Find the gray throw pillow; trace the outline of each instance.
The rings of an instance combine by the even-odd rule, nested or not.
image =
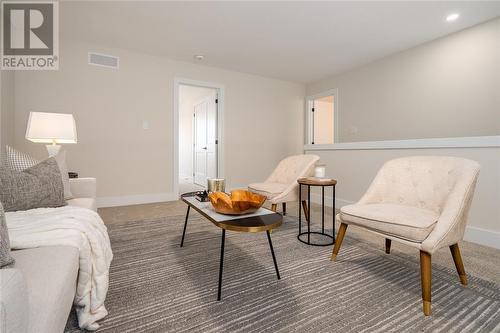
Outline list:
[[[5,219],[5,216],[2,204],[0,202],[0,268],[12,264],[14,260],[10,253],[10,245],[8,231]]]
[[[49,158],[23,171],[16,171],[6,167],[0,167],[0,201],[3,205],[6,212],[13,211],[47,207],[59,207],[65,205],[63,185],[59,168],[54,158]]]
[[[41,162],[28,154],[24,153],[13,148],[6,144],[5,155],[5,160],[6,164],[10,169],[18,171],[23,171]],[[61,172],[61,176],[64,188],[64,195],[66,200],[72,199],[73,197],[72,193],[71,193],[67,166],[66,161],[66,151],[61,149],[58,154],[54,156]]]

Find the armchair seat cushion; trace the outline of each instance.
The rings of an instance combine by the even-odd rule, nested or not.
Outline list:
[[[249,191],[265,196],[270,200],[279,195],[290,185],[276,182],[265,182],[263,183],[254,183],[249,185],[248,187]]]
[[[434,227],[439,217],[438,213],[425,209],[395,204],[383,203],[378,204],[360,204],[348,205],[341,208],[340,218],[343,223],[357,225],[367,228],[380,233],[393,236],[414,242],[421,242],[426,239]]]

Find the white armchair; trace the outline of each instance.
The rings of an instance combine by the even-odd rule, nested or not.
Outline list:
[[[420,256],[423,311],[425,315],[431,315],[431,255],[441,248],[449,246],[462,284],[467,285],[467,278],[457,242],[463,239],[468,214],[480,168],[479,164],[470,160],[452,157],[428,156],[416,156],[388,161],[380,170],[364,196],[355,204],[342,207],[336,219],[341,223],[331,259],[335,261],[348,225],[350,224],[362,227],[385,237],[386,253],[390,253],[391,239],[420,249]]]
[[[282,160],[265,182],[259,183],[253,183],[248,186],[248,191],[266,196],[272,205],[272,210],[276,211],[277,207],[277,204],[282,203],[283,211],[284,216],[286,213],[286,202],[297,201],[298,199],[298,186],[297,179],[313,175],[315,163],[320,159],[317,155],[293,155]],[[302,204],[305,206],[305,200]]]

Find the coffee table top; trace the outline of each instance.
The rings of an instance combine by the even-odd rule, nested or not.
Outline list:
[[[282,215],[262,207],[252,214],[240,215],[226,215],[217,213],[210,202],[200,202],[195,197],[195,192],[190,192],[181,195],[181,200],[183,201],[218,227],[227,230],[243,232],[260,232],[274,229],[281,226],[283,219]]]

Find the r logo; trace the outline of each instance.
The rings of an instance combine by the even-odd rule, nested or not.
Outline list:
[[[2,69],[57,69],[58,37],[58,31],[57,2],[43,1],[38,2],[16,1],[2,1]]]
[[[45,3],[35,4],[37,3],[23,4],[6,3],[3,8],[4,36],[4,55],[51,55],[53,50],[53,4]]]

